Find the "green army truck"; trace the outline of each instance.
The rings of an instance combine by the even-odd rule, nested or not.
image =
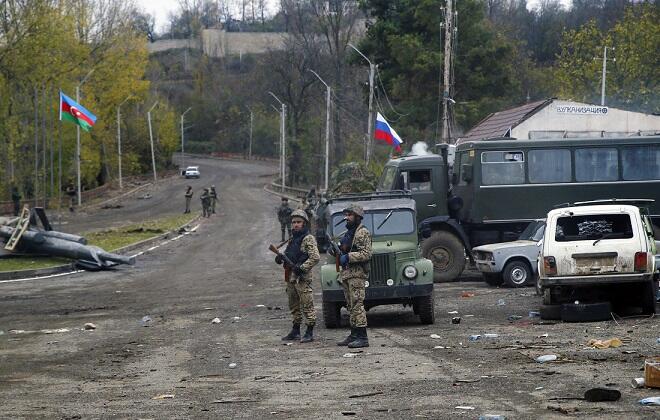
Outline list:
[[[650,209],[650,216],[656,226],[660,224],[660,136],[614,138],[525,140],[499,139],[466,142],[456,146],[452,171],[448,161],[449,145],[436,145],[438,153],[392,159],[386,165],[379,181],[378,191],[408,190],[417,204],[418,227],[422,240],[421,247],[423,256],[433,261],[435,282],[452,281],[461,274],[474,246],[515,240],[530,222],[543,217],[556,205],[569,202],[618,198],[643,198],[656,200]]]
[[[362,222],[372,234],[372,256],[365,294],[365,309],[387,304],[400,304],[410,306],[423,324],[434,324],[433,267],[431,261],[420,256],[416,219],[416,205],[409,192],[397,191],[390,191],[385,193],[363,194],[353,194],[331,199],[325,208],[326,232],[336,243],[346,230],[343,211],[350,203],[356,203],[363,207],[365,214]],[[340,315],[341,307],[346,305],[342,285],[338,282],[339,278],[335,258],[328,254],[328,261],[321,268],[322,305],[325,326],[329,328],[339,327],[341,319]]]

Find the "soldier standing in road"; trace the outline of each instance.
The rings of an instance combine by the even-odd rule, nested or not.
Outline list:
[[[70,203],[69,208],[70,212],[74,212],[74,208],[76,193],[76,189],[73,184],[74,183],[70,182],[66,189],[66,195],[68,195],[70,199]]]
[[[193,195],[193,193],[192,186],[188,185],[185,192],[185,209],[184,214],[187,214],[191,212],[190,207],[191,202]]]
[[[312,269],[319,262],[320,257],[315,238],[309,231],[309,220],[306,213],[302,210],[295,210],[291,215],[291,222],[293,230],[293,235],[284,253],[294,266],[290,268],[279,254],[275,260],[277,264],[285,264],[285,268],[291,269],[291,274],[287,282],[286,289],[290,309],[293,320],[292,330],[286,336],[282,337],[282,341],[290,341],[299,340],[303,343],[313,341],[313,329],[316,322],[316,315],[313,302],[312,279]],[[301,339],[300,331],[303,315],[306,321],[306,330],[304,335]]]
[[[291,219],[292,211],[288,204],[288,197],[282,197],[281,204],[278,208],[277,214],[279,222],[281,226],[282,242],[285,241],[285,229],[288,230],[289,239],[291,237],[292,233]]]
[[[359,205],[351,204],[344,211],[347,230],[340,242],[340,248],[341,252],[340,261],[342,268],[340,276],[350,317],[351,332],[349,336],[336,345],[354,348],[369,347],[366,327],[367,323],[366,312],[364,307],[365,289],[365,282],[368,278],[370,261],[372,253],[371,233],[361,222],[364,216],[364,211]]]
[[[210,195],[209,188],[204,188],[203,191],[202,195],[200,197],[201,202],[202,206],[202,216],[205,217],[210,217],[210,207],[211,199]]]
[[[212,185],[210,189],[210,200],[211,212],[212,214],[216,214],[216,204],[218,197],[218,195],[216,191],[215,185]]]
[[[14,185],[12,188],[11,198],[13,203],[13,208],[14,216],[18,216],[20,211],[20,202],[22,197],[18,190],[18,188]]]

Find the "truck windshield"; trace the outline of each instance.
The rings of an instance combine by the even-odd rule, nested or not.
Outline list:
[[[633,238],[633,232],[629,214],[597,214],[595,215],[587,215],[560,217],[557,220],[557,226],[555,234],[555,240],[559,242],[602,239],[616,239]]]
[[[406,234],[411,234],[416,230],[414,213],[410,210],[400,209],[394,209],[392,210],[387,210],[370,212],[366,212],[362,223],[370,232],[374,236]],[[332,235],[336,237],[343,234],[346,230],[346,224],[343,220],[344,217],[342,213],[333,214],[333,220]]]
[[[545,221],[531,221],[527,227],[520,235],[518,239],[521,240],[526,240],[538,242],[539,240],[543,239],[545,227]]]
[[[394,182],[397,170],[397,168],[393,166],[386,166],[384,169],[382,174],[379,180],[378,187],[377,186],[378,191],[389,191],[394,189]]]

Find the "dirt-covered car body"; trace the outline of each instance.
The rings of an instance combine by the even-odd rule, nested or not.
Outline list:
[[[353,195],[332,199],[326,207],[327,223],[326,232],[336,243],[346,230],[343,211],[350,203],[356,203],[363,207],[365,213],[363,223],[369,230],[372,236],[372,257],[370,263],[369,277],[366,282],[365,305],[367,309],[378,305],[389,304],[398,304],[411,305],[423,323],[434,323],[433,300],[433,267],[431,261],[421,257],[418,239],[415,202],[408,192],[388,192],[369,195]],[[340,308],[346,305],[343,288],[341,284],[334,257],[328,254],[327,263],[321,267],[321,284],[325,326],[334,327],[339,324]]]

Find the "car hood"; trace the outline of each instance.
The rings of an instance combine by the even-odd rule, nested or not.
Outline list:
[[[389,253],[395,252],[410,251],[415,251],[417,247],[415,243],[410,241],[401,240],[397,240],[381,241],[379,240],[372,243],[372,252],[376,254]]]
[[[484,245],[473,248],[473,251],[478,251],[495,253],[495,252],[506,249],[532,246],[536,246],[536,242],[528,240],[516,240],[516,241]]]

